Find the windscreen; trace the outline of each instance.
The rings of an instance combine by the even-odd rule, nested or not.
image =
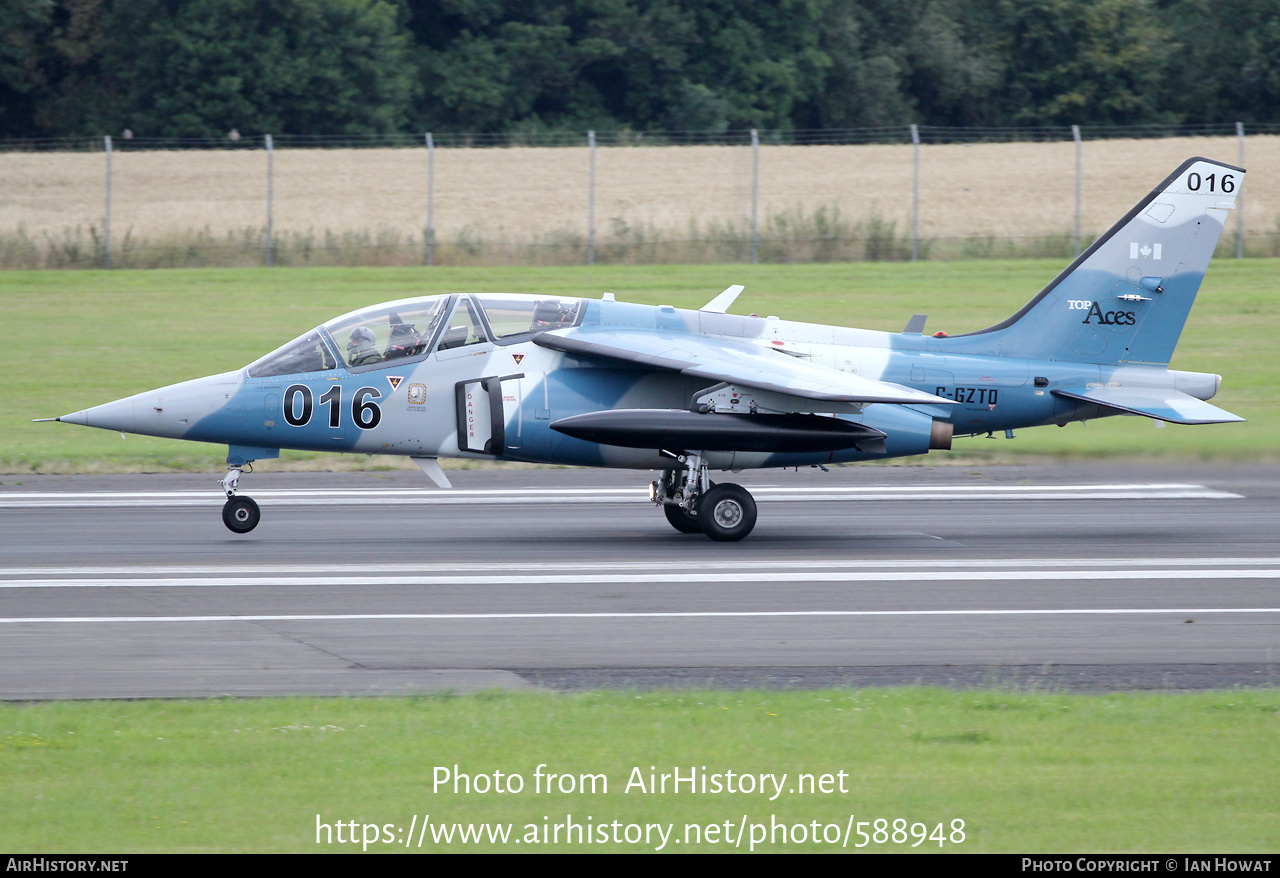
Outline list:
[[[343,316],[327,323],[324,328],[334,341],[346,367],[353,368],[416,358],[425,355],[441,319],[448,296],[379,305]]]
[[[337,365],[334,357],[322,338],[318,329],[313,331],[283,346],[252,364],[248,368],[249,376],[258,378],[335,369]]]

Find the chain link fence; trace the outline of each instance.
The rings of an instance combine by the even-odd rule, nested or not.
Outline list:
[[[1199,154],[1250,168],[1241,206],[1222,246],[1235,256],[1280,254],[1280,126],[1236,124],[1198,127],[940,128],[924,126],[839,130],[485,135],[335,136],[286,135],[208,139],[161,139],[130,136],[0,142],[0,267],[12,269],[280,265],[440,265],[857,261],[1038,256],[1071,257],[1118,219],[1183,159]]]

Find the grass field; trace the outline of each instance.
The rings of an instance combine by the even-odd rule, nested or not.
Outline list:
[[[1099,696],[899,689],[801,692],[735,691],[602,692],[573,695],[504,694],[406,699],[289,699],[71,703],[0,707],[0,849],[32,853],[181,851],[292,852],[360,851],[371,826],[373,852],[420,850],[409,826],[430,822],[421,850],[654,851],[660,838],[554,843],[548,828],[569,819],[581,826],[672,826],[665,851],[726,851],[746,823],[741,850],[750,850],[753,828],[761,851],[837,851],[852,817],[872,837],[877,818],[887,822],[865,851],[1274,853],[1280,842],[1280,693],[1273,691]],[[771,792],[652,791],[649,777],[678,769],[684,775],[788,774],[778,795],[771,781],[754,781]],[[441,826],[511,824],[509,842],[434,842]],[[521,775],[520,793],[453,789],[454,774],[495,777]],[[553,792],[534,777],[558,773]],[[603,775],[592,792],[580,775]],[[814,776],[801,793],[799,774]],[[849,848],[863,841],[851,830]]]
[[[749,147],[605,147],[597,151],[595,221],[598,261],[660,263],[748,261],[752,194],[752,155]],[[436,154],[434,205],[438,264],[583,264],[588,232],[588,150],[584,148],[440,149]],[[264,150],[118,151],[113,158],[112,247],[116,266],[135,267],[262,264],[267,216]],[[1072,252],[1075,220],[1075,149],[1071,142],[925,145],[920,160],[920,231],[925,256],[934,258],[1067,255]],[[273,218],[279,264],[421,264],[427,216],[426,149],[290,150],[275,153]],[[761,260],[789,262],[904,258],[911,226],[913,152],[910,146],[762,146],[760,153]],[[89,267],[102,265],[106,163],[103,153],[0,153],[0,268]],[[1197,154],[1237,164],[1240,150],[1234,137],[1090,141],[1083,146],[1081,225],[1086,242],[1105,230],[1183,160]],[[1249,253],[1280,257],[1280,136],[1247,137],[1244,162],[1250,170],[1241,212]]]
[[[950,263],[536,268],[325,269],[15,272],[0,274],[0,312],[12,337],[0,351],[0,366],[11,378],[2,393],[0,473],[221,470],[226,448],[112,433],[54,423],[32,423],[32,418],[57,416],[162,385],[240,367],[330,317],[360,306],[411,295],[458,291],[548,292],[595,297],[607,289],[623,300],[697,308],[731,282],[748,286],[734,310],[898,332],[912,313],[929,313],[929,330],[968,331],[990,325],[1011,314],[1058,272],[1061,261],[1018,260]],[[932,463],[1010,460],[1026,455],[1275,459],[1280,455],[1280,409],[1273,388],[1280,360],[1273,335],[1280,309],[1275,292],[1280,260],[1216,260],[1210,270],[1172,366],[1224,375],[1223,389],[1214,403],[1249,419],[1245,424],[1154,429],[1149,419],[1119,418],[1020,432],[1015,440],[958,439],[954,450],[915,460]],[[398,465],[397,461],[285,452],[280,460],[264,463],[265,468],[325,468]]]

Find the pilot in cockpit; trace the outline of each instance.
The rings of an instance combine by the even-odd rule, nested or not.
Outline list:
[[[366,365],[381,362],[384,358],[376,347],[376,337],[373,331],[366,326],[357,326],[351,330],[347,347],[349,366],[356,366]]]

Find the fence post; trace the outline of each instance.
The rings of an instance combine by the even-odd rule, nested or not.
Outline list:
[[[425,263],[428,267],[433,265],[433,252],[434,236],[433,213],[434,183],[434,146],[432,133],[427,132],[425,138],[428,155],[427,222],[425,232]]]
[[[1237,192],[1236,212],[1237,218],[1236,243],[1236,259],[1243,258],[1243,214],[1244,210],[1243,189]],[[1244,168],[1244,156],[1245,146],[1243,122],[1237,122],[1236,127],[1239,153],[1238,166]]]
[[[110,231],[112,208],[112,158],[113,152],[112,139],[109,135],[104,137],[104,143],[106,159],[105,200],[104,233],[104,269],[111,269]]]
[[[759,179],[759,145],[758,130],[753,128],[751,132],[752,158],[753,162],[752,168],[752,197],[750,261],[753,265],[758,263],[758,246],[759,242],[758,227]]]
[[[268,134],[264,136],[268,160],[267,167],[267,218],[265,248],[265,267],[273,267],[273,161],[274,155],[272,135]]]
[[[588,240],[587,263],[590,266],[594,265],[595,233],[594,223],[595,203],[595,177],[596,143],[594,130],[588,130],[589,158],[589,193],[588,216]]]
[[[1082,230],[1082,139],[1079,125],[1071,125],[1073,139],[1075,146],[1075,161],[1076,165],[1075,184],[1074,253],[1077,257],[1081,253]]]
[[[918,228],[919,208],[919,174],[920,140],[918,125],[913,123],[909,126],[913,145],[913,187],[912,210],[912,261],[918,261],[919,249],[919,232]]]

